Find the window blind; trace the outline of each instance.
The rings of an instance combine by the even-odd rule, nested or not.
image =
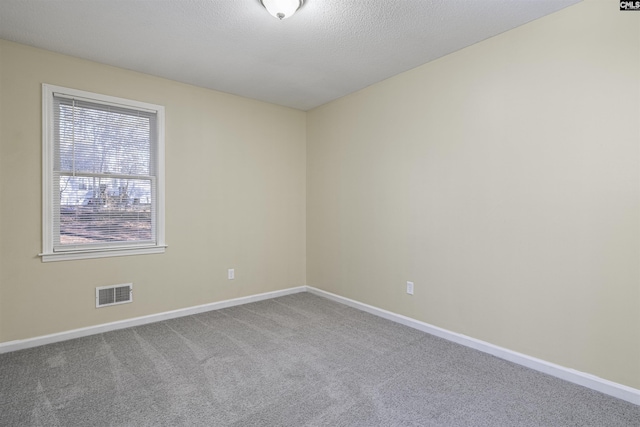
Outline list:
[[[53,106],[54,153],[53,166],[53,252],[106,248],[136,245],[156,245],[156,182],[157,166],[155,162],[157,145],[156,124],[157,116],[156,112],[74,98],[54,93]]]

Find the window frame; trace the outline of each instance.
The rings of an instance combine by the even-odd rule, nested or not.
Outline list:
[[[165,120],[164,107],[159,105],[58,86],[47,84],[42,84],[42,191],[43,198],[42,215],[43,220],[42,229],[42,250],[41,257],[43,262],[97,258],[133,255],[164,253],[167,246],[165,242],[165,143],[164,126]],[[54,155],[55,140],[54,117],[54,94],[60,94],[65,96],[89,101],[102,104],[156,112],[156,119],[157,146],[152,151],[155,155],[156,172],[155,183],[156,190],[155,205],[155,243],[133,244],[128,242],[122,246],[75,248],[64,251],[54,251],[54,178]]]

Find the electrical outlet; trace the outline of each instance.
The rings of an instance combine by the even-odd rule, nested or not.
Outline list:
[[[228,269],[228,279],[230,280],[234,280],[235,278],[235,270],[233,269]]]
[[[407,281],[406,284],[406,290],[407,294],[412,295],[414,294],[414,283],[409,281]]]

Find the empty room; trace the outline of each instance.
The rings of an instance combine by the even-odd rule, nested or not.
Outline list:
[[[0,426],[640,426],[640,2],[613,0],[45,0],[0,0]]]

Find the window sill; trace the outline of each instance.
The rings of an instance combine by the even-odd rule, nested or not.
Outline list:
[[[166,245],[160,245],[162,246],[138,247],[126,248],[108,249],[84,251],[65,252],[59,253],[47,253],[39,254],[43,262],[63,261],[98,258],[138,255],[151,254],[159,254],[165,252]]]

